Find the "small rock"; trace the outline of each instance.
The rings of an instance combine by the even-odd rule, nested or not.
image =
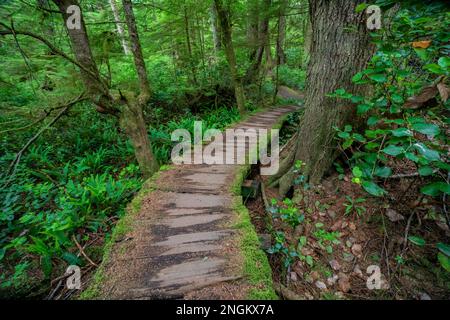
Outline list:
[[[360,257],[362,256],[362,248],[360,244],[354,244],[351,249],[352,252],[355,256]]]
[[[385,214],[389,219],[391,222],[395,222],[400,221],[405,219],[405,217],[404,216],[400,214],[396,211],[392,209],[387,209]]]
[[[363,279],[364,279],[364,276],[362,270],[361,270],[359,265],[357,264],[356,264],[353,271],[355,274],[357,276]]]
[[[327,212],[329,216],[331,219],[335,219],[336,217],[336,212],[331,210]]]
[[[327,288],[326,284],[324,282],[320,281],[316,281],[315,284],[316,287],[322,290],[326,290]]]
[[[291,281],[296,282],[298,281],[297,273],[296,272],[292,272],[291,271],[290,276]]]
[[[422,300],[432,300],[431,298],[427,293],[423,292],[419,294],[419,299]]]
[[[339,274],[339,278],[338,285],[340,290],[345,293],[349,292],[351,288],[350,280],[348,276],[346,274],[342,273]]]
[[[327,278],[327,284],[331,286],[332,286],[336,283],[339,278],[338,275],[334,275],[331,277]]]
[[[336,271],[338,271],[341,267],[338,261],[334,259],[329,262],[329,263],[332,269]]]

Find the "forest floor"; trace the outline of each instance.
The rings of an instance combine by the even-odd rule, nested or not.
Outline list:
[[[232,189],[240,189],[240,181],[235,180],[242,176],[243,165],[181,165],[160,173],[154,181],[150,181],[149,192],[138,199],[134,212],[124,224],[117,226],[101,267],[97,272],[89,288],[82,294],[82,298],[157,299],[177,298],[194,299],[219,299],[272,298],[276,297],[271,284],[270,270],[246,211],[242,211],[242,198]],[[299,106],[282,106],[257,113],[233,127],[237,129],[262,128],[271,128],[284,116],[297,109]],[[253,148],[257,146],[246,143],[245,148]]]
[[[284,256],[277,254],[268,254],[276,287],[284,289],[280,295],[286,299],[416,299],[424,300],[435,299],[450,299],[450,280],[448,274],[437,266],[435,249],[431,245],[417,246],[408,241],[410,235],[419,235],[429,243],[435,243],[449,238],[450,231],[445,222],[439,221],[433,213],[437,204],[429,202],[421,196],[416,185],[421,182],[413,177],[398,178],[386,180],[384,186],[391,196],[388,198],[369,197],[359,186],[352,182],[352,172],[341,174],[335,172],[326,177],[320,185],[307,189],[297,187],[292,196],[292,201],[297,210],[305,214],[305,221],[294,229],[271,215],[269,202],[274,199],[281,203],[277,188],[268,188],[270,183],[268,178],[259,176],[255,168],[253,174],[246,179],[259,180],[265,187],[264,197],[260,196],[246,201],[252,221],[261,238],[271,237],[271,246],[276,243],[275,234],[283,236],[285,246],[296,246],[300,238],[304,236],[303,244],[296,249],[303,258],[309,256],[313,258],[309,263],[304,259],[296,259],[286,268]],[[372,273],[368,266],[380,267],[380,289],[368,289],[367,282]],[[401,163],[391,164],[394,172],[405,172],[405,166]],[[355,205],[346,211],[351,199]],[[359,203],[355,199],[365,200]]]

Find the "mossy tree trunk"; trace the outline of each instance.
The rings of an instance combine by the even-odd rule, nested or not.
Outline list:
[[[113,115],[119,118],[120,122],[132,143],[135,149],[135,155],[144,178],[148,178],[153,173],[158,170],[158,165],[156,160],[153,155],[145,124],[142,113],[142,107],[148,102],[149,96],[149,90],[148,81],[143,83],[145,69],[145,65],[139,65],[141,59],[143,64],[142,52],[137,54],[136,50],[136,45],[132,41],[139,41],[136,28],[136,36],[132,36],[133,28],[130,31],[130,36],[133,47],[133,53],[139,78],[141,85],[141,91],[138,100],[131,94],[126,97],[120,96],[113,96],[105,82],[102,79],[99,73],[97,65],[93,57],[83,17],[81,14],[81,28],[77,29],[66,28],[68,33],[76,60],[83,68],[80,69],[81,76],[88,95],[99,112]],[[63,17],[64,23],[67,26],[66,22],[70,15],[67,12],[67,8],[73,4],[79,7],[78,0],[53,0],[58,7]]]
[[[230,71],[231,79],[234,87],[235,93],[236,102],[239,110],[241,114],[245,114],[245,95],[243,87],[242,80],[238,72],[236,58],[232,38],[232,28],[230,20],[230,15],[229,11],[225,8],[222,0],[214,0],[216,7],[222,36],[222,40],[224,49],[229,67]]]
[[[278,29],[276,47],[277,65],[281,65],[285,64],[286,60],[286,55],[284,51],[285,42],[286,36],[286,10],[289,4],[289,0],[282,0],[280,4],[279,3],[278,18]]]
[[[368,89],[353,85],[351,80],[352,76],[364,68],[372,55],[374,51],[366,28],[365,13],[356,13],[354,8],[365,0],[309,0],[309,13],[312,29],[312,37],[309,63],[307,73],[307,84],[305,98],[305,111],[300,124],[297,146],[280,169],[279,191],[281,195],[285,195],[291,187],[294,179],[293,164],[297,159],[303,161],[306,165],[303,173],[311,184],[318,184],[337,156],[337,145],[334,127],[342,127],[346,124],[354,124],[356,120],[356,108],[348,102],[326,96],[339,88],[343,88],[355,94],[363,94]]]
[[[114,21],[116,25],[117,32],[119,36],[123,50],[125,55],[129,55],[129,50],[125,35],[123,28],[121,24],[120,17],[115,0],[109,0],[109,3],[114,17]]]

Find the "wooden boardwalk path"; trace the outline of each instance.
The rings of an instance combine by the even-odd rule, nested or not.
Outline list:
[[[206,298],[245,298],[245,292],[248,287],[242,273],[242,259],[234,225],[237,221],[233,206],[239,199],[230,191],[238,172],[242,169],[242,165],[181,165],[162,172],[153,183],[154,189],[144,197],[138,213],[133,216],[132,228],[119,240],[115,242],[103,270],[100,298],[129,299]],[[284,106],[265,110],[249,117],[243,122],[236,124],[234,128],[244,129],[257,128],[272,128],[283,116],[296,110],[299,106]],[[225,289],[223,283],[231,284]]]

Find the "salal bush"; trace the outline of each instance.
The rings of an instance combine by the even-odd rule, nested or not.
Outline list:
[[[426,11],[404,10],[398,15],[388,36],[380,34],[373,34],[373,38],[378,50],[371,60],[367,69],[355,75],[352,80],[359,85],[372,86],[374,93],[367,96],[354,95],[340,88],[329,96],[345,99],[356,105],[356,112],[365,123],[365,129],[361,134],[358,126],[349,124],[342,128],[337,128],[342,150],[350,156],[349,162],[353,168],[354,181],[360,184],[369,193],[375,196],[383,196],[386,192],[378,182],[385,178],[391,177],[394,173],[391,167],[400,163],[408,165],[404,172],[432,178],[422,186],[421,191],[424,195],[437,196],[450,193],[450,187],[448,183],[448,126],[449,120],[446,115],[450,108],[448,78],[450,71],[449,45],[450,33],[446,27],[450,21],[449,15],[436,6],[431,6]],[[415,41],[422,38],[427,40]]]

